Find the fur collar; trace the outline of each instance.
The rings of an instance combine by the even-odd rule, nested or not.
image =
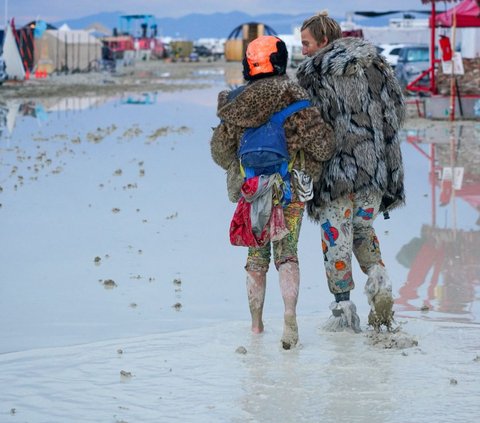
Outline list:
[[[228,99],[230,91],[223,91],[219,93],[217,114],[219,118],[226,122],[233,123],[238,126],[246,128],[249,127],[258,127],[267,121],[273,113],[280,110],[295,101],[303,99],[309,99],[307,93],[297,85],[292,82],[286,75],[282,76],[278,76],[268,77],[248,83],[243,90],[232,100]]]

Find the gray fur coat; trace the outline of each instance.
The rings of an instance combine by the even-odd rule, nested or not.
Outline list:
[[[303,62],[297,72],[298,83],[309,92],[313,102],[320,108],[324,120],[334,127],[336,150],[331,159],[324,164],[322,175],[314,185],[314,197],[306,207],[311,218],[318,221],[318,210],[327,203],[350,193],[369,192],[378,192],[382,194],[381,211],[388,211],[405,203],[404,180],[404,172],[398,133],[405,118],[405,107],[402,92],[391,68],[373,45],[361,39],[348,37],[336,40]]]

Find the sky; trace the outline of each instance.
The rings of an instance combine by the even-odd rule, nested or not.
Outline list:
[[[403,0],[400,7],[398,4],[393,5],[390,0],[304,0],[300,1],[290,0],[185,0],[106,0],[102,1],[94,0],[0,0],[0,24],[5,23],[5,15],[10,20],[13,16],[16,22],[25,23],[35,19],[41,19],[51,22],[82,17],[103,12],[110,12],[119,11],[129,14],[152,14],[158,18],[165,17],[178,17],[193,13],[209,14],[219,12],[241,11],[253,15],[268,13],[277,13],[294,14],[316,12],[326,9],[332,16],[343,17],[347,12],[367,10],[378,11],[399,10],[420,10],[429,9],[419,0]]]

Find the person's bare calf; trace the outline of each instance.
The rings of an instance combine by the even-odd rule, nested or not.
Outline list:
[[[252,333],[261,333],[264,331],[263,318],[263,310],[266,286],[266,272],[262,271],[247,271],[247,278],[246,282],[248,299],[252,322]]]
[[[284,326],[282,338],[281,340],[283,348],[287,350],[296,346],[298,342],[298,327],[296,317],[296,307],[298,299],[300,275],[298,263],[292,262],[287,262],[279,265],[279,281],[285,308],[284,317]]]

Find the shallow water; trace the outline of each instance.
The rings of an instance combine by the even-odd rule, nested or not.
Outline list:
[[[275,270],[270,269],[265,309],[266,333],[260,337],[250,337],[244,275],[245,249],[228,245],[228,226],[235,207],[227,201],[224,172],[211,161],[209,149],[210,129],[218,123],[215,114],[217,92],[238,82],[217,70],[209,88],[186,91],[133,94],[110,98],[54,99],[3,104],[0,144],[0,269],[0,358],[2,365],[0,384],[11,387],[1,400],[0,421],[13,421],[21,415],[28,422],[99,421],[201,421],[319,421],[398,422],[450,422],[453,418],[470,423],[480,410],[476,400],[480,391],[479,337],[480,224],[480,124],[409,121],[402,135],[408,205],[375,223],[384,259],[394,284],[395,315],[404,332],[418,341],[417,348],[386,350],[370,344],[366,322],[369,308],[362,289],[365,279],[357,266],[354,271],[357,287],[351,294],[362,320],[363,335],[323,333],[318,326],[328,318],[330,298],[323,273],[319,228],[305,218],[299,248],[302,281],[298,307],[301,347],[291,352],[280,351],[282,304]],[[122,381],[119,370],[129,370],[136,375]],[[239,344],[246,347],[247,355],[234,353]],[[448,181],[448,168],[452,168],[455,180]]]

